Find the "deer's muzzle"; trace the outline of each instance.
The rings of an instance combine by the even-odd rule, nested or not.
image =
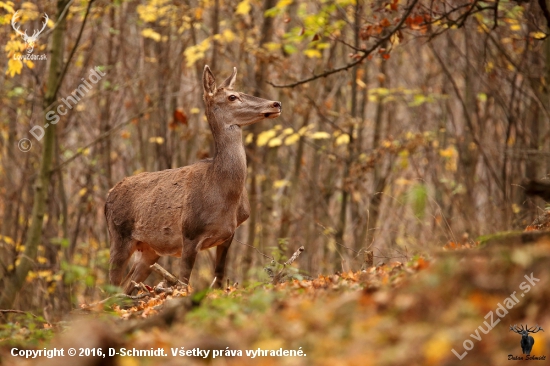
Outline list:
[[[264,117],[267,118],[271,119],[279,117],[282,111],[282,106],[281,102],[275,101],[274,103],[273,101],[272,108],[276,110],[264,113]]]

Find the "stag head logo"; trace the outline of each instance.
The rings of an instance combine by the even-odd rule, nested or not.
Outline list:
[[[531,328],[527,328],[527,324],[526,326],[521,325],[521,328],[518,328],[516,324],[515,326],[510,326],[510,330],[521,335],[521,342],[520,342],[523,354],[530,355],[533,346],[535,342],[533,337],[528,334],[530,333],[535,333],[539,331],[544,331],[543,328],[537,325]]]
[[[41,30],[34,30],[32,36],[27,35],[27,30],[23,31],[25,32],[20,31],[20,27],[17,23],[17,19],[19,18],[20,14],[20,10],[16,11],[11,20],[12,27],[16,32],[17,34],[21,35],[23,39],[28,45],[27,49],[27,53],[32,53],[34,49],[35,44],[40,34],[43,32],[47,25],[48,19],[49,21],[48,15],[44,13],[44,22]]]

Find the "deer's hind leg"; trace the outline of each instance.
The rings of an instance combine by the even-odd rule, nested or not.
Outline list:
[[[125,294],[131,294],[134,289],[133,280],[137,283],[144,282],[150,274],[152,270],[151,270],[150,266],[156,263],[160,257],[148,244],[140,242],[136,243],[137,255],[130,271],[124,280],[122,285]]]
[[[115,286],[121,285],[125,269],[130,258],[135,250],[135,241],[128,237],[125,237],[118,232],[116,227],[109,225],[110,241],[110,260],[109,273],[110,283]]]

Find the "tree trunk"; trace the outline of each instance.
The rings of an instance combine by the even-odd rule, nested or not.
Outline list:
[[[257,166],[255,161],[251,158],[247,159],[251,174],[251,189],[249,194],[250,208],[250,218],[248,222],[248,244],[254,246],[256,238],[256,230],[258,214],[258,201],[256,172]],[[258,59],[255,74],[256,89],[253,96],[260,96],[265,87],[267,65],[267,61],[262,59]],[[266,43],[271,41],[273,32],[273,17],[264,17],[259,47]],[[243,259],[243,277],[245,280],[252,265],[253,248],[248,246]],[[258,124],[254,124],[251,128],[251,132],[255,135],[249,148],[248,155],[253,157],[257,156],[256,137],[262,127]],[[266,0],[263,7],[262,13],[275,6],[276,0]]]

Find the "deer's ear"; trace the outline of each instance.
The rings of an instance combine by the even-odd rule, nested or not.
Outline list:
[[[205,95],[208,94],[214,94],[216,90],[216,87],[215,78],[211,70],[208,65],[205,65],[204,71],[203,74],[203,86]]]
[[[220,86],[222,89],[222,87],[226,89],[233,90],[233,87],[236,79],[237,71],[236,66],[235,68],[234,66],[232,75],[225,80]]]

